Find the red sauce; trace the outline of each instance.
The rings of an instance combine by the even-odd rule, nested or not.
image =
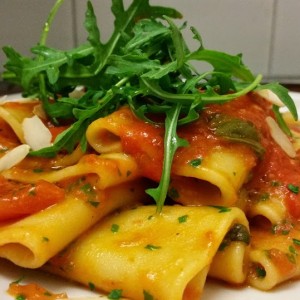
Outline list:
[[[11,295],[15,297],[21,297],[25,300],[49,300],[64,299],[68,299],[66,293],[55,294],[36,284],[32,283],[24,285],[22,285],[17,283],[13,283],[9,285],[8,293]]]
[[[149,124],[133,116],[129,109],[124,109],[119,113],[126,114],[126,118],[130,119],[130,122],[126,122],[121,131],[121,140],[122,146],[125,152],[134,156],[140,167],[142,172],[142,175],[153,180],[158,181],[160,180],[162,169],[163,155],[164,136],[164,132],[163,128]]]
[[[6,179],[2,176],[0,176],[0,221],[5,221],[11,219],[22,217],[37,212],[50,206],[64,199],[64,190],[56,186],[56,185],[43,180],[39,180],[34,184],[22,183],[10,181]]]
[[[252,94],[248,94],[233,101],[228,102],[222,105],[208,105],[203,111],[199,119],[194,123],[178,128],[178,135],[189,142],[189,147],[183,147],[178,149],[174,158],[174,165],[187,163],[191,160],[200,157],[204,158],[211,151],[221,145],[233,148],[239,148],[238,151],[243,151],[245,158],[255,156],[258,165],[253,169],[252,180],[245,186],[249,191],[249,195],[269,194],[278,197],[284,201],[290,215],[296,219],[300,219],[300,194],[291,191],[288,187],[289,184],[300,187],[300,170],[299,159],[291,159],[272,138],[267,124],[265,119],[268,115],[274,117],[271,104]],[[164,132],[163,128],[147,124],[140,120],[131,116],[132,122],[123,129],[121,136],[122,145],[125,152],[134,156],[137,160],[144,176],[157,181],[161,178],[163,155],[163,138]],[[232,117],[252,122],[258,130],[262,145],[265,149],[265,153],[262,159],[258,159],[252,150],[247,146],[241,144],[226,141],[220,137],[217,137],[209,127],[209,121],[212,115],[217,113],[228,115]]]

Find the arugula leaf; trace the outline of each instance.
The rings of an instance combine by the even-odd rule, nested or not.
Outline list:
[[[97,118],[106,116],[122,105],[128,105],[136,116],[148,122],[156,124],[148,115],[155,114],[165,115],[165,136],[163,170],[159,187],[147,191],[156,200],[158,212],[162,209],[168,190],[172,160],[178,147],[186,146],[186,142],[178,137],[176,131],[177,127],[197,120],[206,104],[220,104],[234,99],[256,89],[268,88],[277,94],[296,118],[297,112],[287,90],[278,84],[261,85],[262,75],[255,76],[243,62],[241,55],[233,55],[204,48],[201,36],[194,27],[190,28],[200,46],[194,51],[189,50],[184,39],[183,32],[186,28],[186,22],[179,28],[172,19],[182,17],[178,11],[172,8],[150,5],[149,0],[133,0],[126,7],[123,0],[112,0],[111,10],[114,17],[114,31],[106,43],[101,40],[101,33],[91,1],[87,1],[84,25],[87,32],[87,42],[75,48],[65,51],[48,47],[46,43],[48,32],[58,10],[64,0],[56,0],[43,29],[40,42],[31,49],[33,58],[25,57],[10,47],[2,48],[7,57],[3,79],[21,85],[25,95],[33,95],[41,99],[45,111],[54,124],[68,124],[69,128],[56,137],[53,146],[29,153],[38,156],[54,156],[61,151],[72,152],[79,144],[84,151],[87,147],[85,135],[86,128]],[[226,127],[223,135],[233,140],[250,144],[258,153],[262,152],[259,141],[252,136],[251,130],[246,126],[247,135],[235,136],[236,131]],[[69,93],[77,86],[84,86],[87,92],[79,99],[70,98]],[[209,63],[209,70],[197,70],[193,65],[194,60]],[[278,108],[273,108],[279,122],[284,126]]]
[[[237,78],[245,81],[250,82],[254,80],[254,76],[247,66],[244,65],[242,61],[242,56],[240,55],[233,56],[226,53],[212,50],[208,50],[202,48],[190,54],[188,58],[190,60],[194,60],[205,61],[209,63],[213,66],[215,71],[223,72],[229,74]]]
[[[214,116],[210,122],[210,127],[214,130],[215,134],[229,140],[240,143],[243,143],[250,146],[260,157],[264,154],[265,150],[260,142],[260,138],[256,128],[253,124],[247,121],[241,119],[235,118],[226,115],[218,114]]]
[[[164,149],[164,159],[162,175],[158,188],[147,189],[146,192],[156,201],[157,207],[157,211],[159,212],[161,211],[168,192],[170,180],[170,176],[172,163],[174,155],[176,151],[179,147],[187,146],[188,142],[178,137],[176,132],[178,119],[181,109],[181,104],[175,105],[171,109],[167,111],[166,116],[165,126]]]
[[[293,100],[289,94],[287,89],[283,86],[277,83],[270,83],[266,84],[260,85],[255,88],[256,91],[261,90],[268,89],[270,90],[278,96],[279,98],[288,109],[291,113],[294,119],[296,120],[298,119],[298,115],[296,106]]]

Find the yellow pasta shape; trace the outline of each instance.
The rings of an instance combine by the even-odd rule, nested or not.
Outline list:
[[[271,224],[278,224],[283,222],[286,218],[286,208],[283,203],[284,202],[274,198],[273,199],[269,199],[264,201],[257,201],[256,203],[252,203],[247,212],[247,215],[251,218],[258,216],[262,216],[269,220]]]
[[[247,179],[251,170],[255,164],[255,157],[250,150],[238,146],[232,147],[219,145],[214,149],[210,149],[207,154],[203,157],[199,154],[201,163],[196,165],[191,161],[186,161],[184,150],[175,156],[171,177],[170,193],[169,194],[174,200],[183,204],[192,205],[210,205],[214,204],[231,206],[238,200],[238,192]],[[109,153],[115,151],[121,151],[126,152],[122,145],[126,143],[127,136],[127,132],[146,125],[132,114],[128,108],[124,107],[108,116],[94,121],[89,127],[87,131],[87,139],[90,145],[99,153]],[[157,129],[153,129],[154,133],[149,139],[155,139],[154,145],[150,145],[148,150],[141,146],[138,151],[142,152],[144,156],[155,157],[156,147],[160,142],[156,141],[163,133]],[[148,123],[146,132],[147,136],[152,134],[152,129]]]
[[[21,182],[26,182],[33,183],[40,179],[46,180],[49,182],[57,182],[71,177],[89,174],[97,174],[99,178],[97,185],[98,189],[102,189],[135,179],[139,176],[139,172],[138,167],[134,159],[131,157],[122,153],[111,153],[113,154],[99,155],[86,155],[81,158],[77,164],[65,168],[52,171],[46,171],[37,173],[30,169],[24,169],[19,167],[15,167],[1,173],[5,178],[15,180]]]
[[[145,299],[146,295],[150,296],[154,299],[199,299],[204,285],[209,267],[225,235],[234,224],[239,223],[248,228],[247,221],[242,211],[237,208],[223,210],[219,207],[199,207],[165,206],[160,214],[156,213],[156,206],[141,206],[131,210],[125,210],[102,221],[94,228],[86,233],[73,243],[65,250],[47,263],[45,268],[51,272],[87,285],[91,283],[98,289],[107,292],[117,289],[122,290],[122,296],[134,299]]]
[[[0,118],[1,118],[7,122],[13,130],[21,142],[23,143],[25,142],[24,137],[22,126],[22,122],[24,118],[29,117],[33,115],[32,111],[34,106],[38,104],[37,100],[24,103],[20,102],[7,102],[1,105],[0,106]]]
[[[244,284],[248,271],[248,246],[243,242],[233,242],[223,250],[219,250],[214,257],[209,272],[208,276],[230,283],[235,284]]]
[[[130,182],[100,191],[99,192],[99,204],[96,206],[79,198],[67,196],[65,200],[50,207],[44,210],[13,223],[0,225],[0,257],[8,259],[20,266],[30,268],[36,268],[41,266],[50,258],[56,254],[68,244],[86,230],[106,215],[111,212],[119,208],[136,202],[143,196],[145,187],[141,181]]]
[[[199,166],[195,166],[191,163],[179,164],[175,164],[173,170],[174,174],[178,176],[173,179],[171,183],[171,189],[175,189],[177,192],[177,196],[176,201],[188,204],[204,204],[208,205],[215,204],[227,206],[231,206],[237,201],[239,189],[245,181],[252,166],[247,160],[243,154],[233,150],[220,147],[217,149],[212,151],[208,156],[204,158]]]
[[[252,246],[249,255],[250,268],[248,278],[248,283],[255,288],[263,290],[269,290],[277,285],[290,279],[295,278],[300,275],[300,261],[298,257],[300,252],[300,239],[299,231],[293,230],[290,233],[274,234],[270,231],[253,229],[251,232],[252,238]]]

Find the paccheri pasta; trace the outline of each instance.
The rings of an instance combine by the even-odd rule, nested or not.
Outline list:
[[[45,46],[47,31],[43,32],[41,43],[32,50],[38,56],[32,59],[25,58],[9,47],[4,48],[8,60],[4,77],[20,84],[28,95],[35,95],[35,100],[3,101],[0,106],[0,256],[22,267],[43,270],[96,289],[114,298],[190,300],[200,299],[207,276],[235,285],[249,285],[262,290],[267,290],[300,274],[300,231],[299,226],[300,210],[299,133],[296,108],[286,89],[277,83],[260,84],[261,76],[254,76],[239,57],[204,48],[199,34],[192,29],[200,44],[196,51],[190,51],[182,38],[181,31],[171,20],[180,16],[177,10],[150,5],[147,0],[133,1],[126,10],[122,1],[112,1],[112,10],[116,18],[114,34],[106,44],[101,42],[92,5],[88,2],[85,25],[88,31],[88,43],[70,51],[59,51]],[[198,72],[191,66],[192,60],[207,61],[213,70]],[[49,25],[62,1],[57,1],[48,18]],[[290,112],[282,115],[279,109],[281,105],[286,105]],[[78,96],[73,90],[75,86],[83,86]],[[35,134],[44,138],[36,142]]]

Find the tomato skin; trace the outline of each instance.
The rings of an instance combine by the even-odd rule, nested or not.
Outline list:
[[[14,182],[7,180],[1,176],[0,179],[0,221],[4,221],[8,220],[23,217],[35,213],[48,207],[64,199],[64,190],[58,187],[54,184],[48,182],[44,180],[38,180],[35,184],[21,183]]]

